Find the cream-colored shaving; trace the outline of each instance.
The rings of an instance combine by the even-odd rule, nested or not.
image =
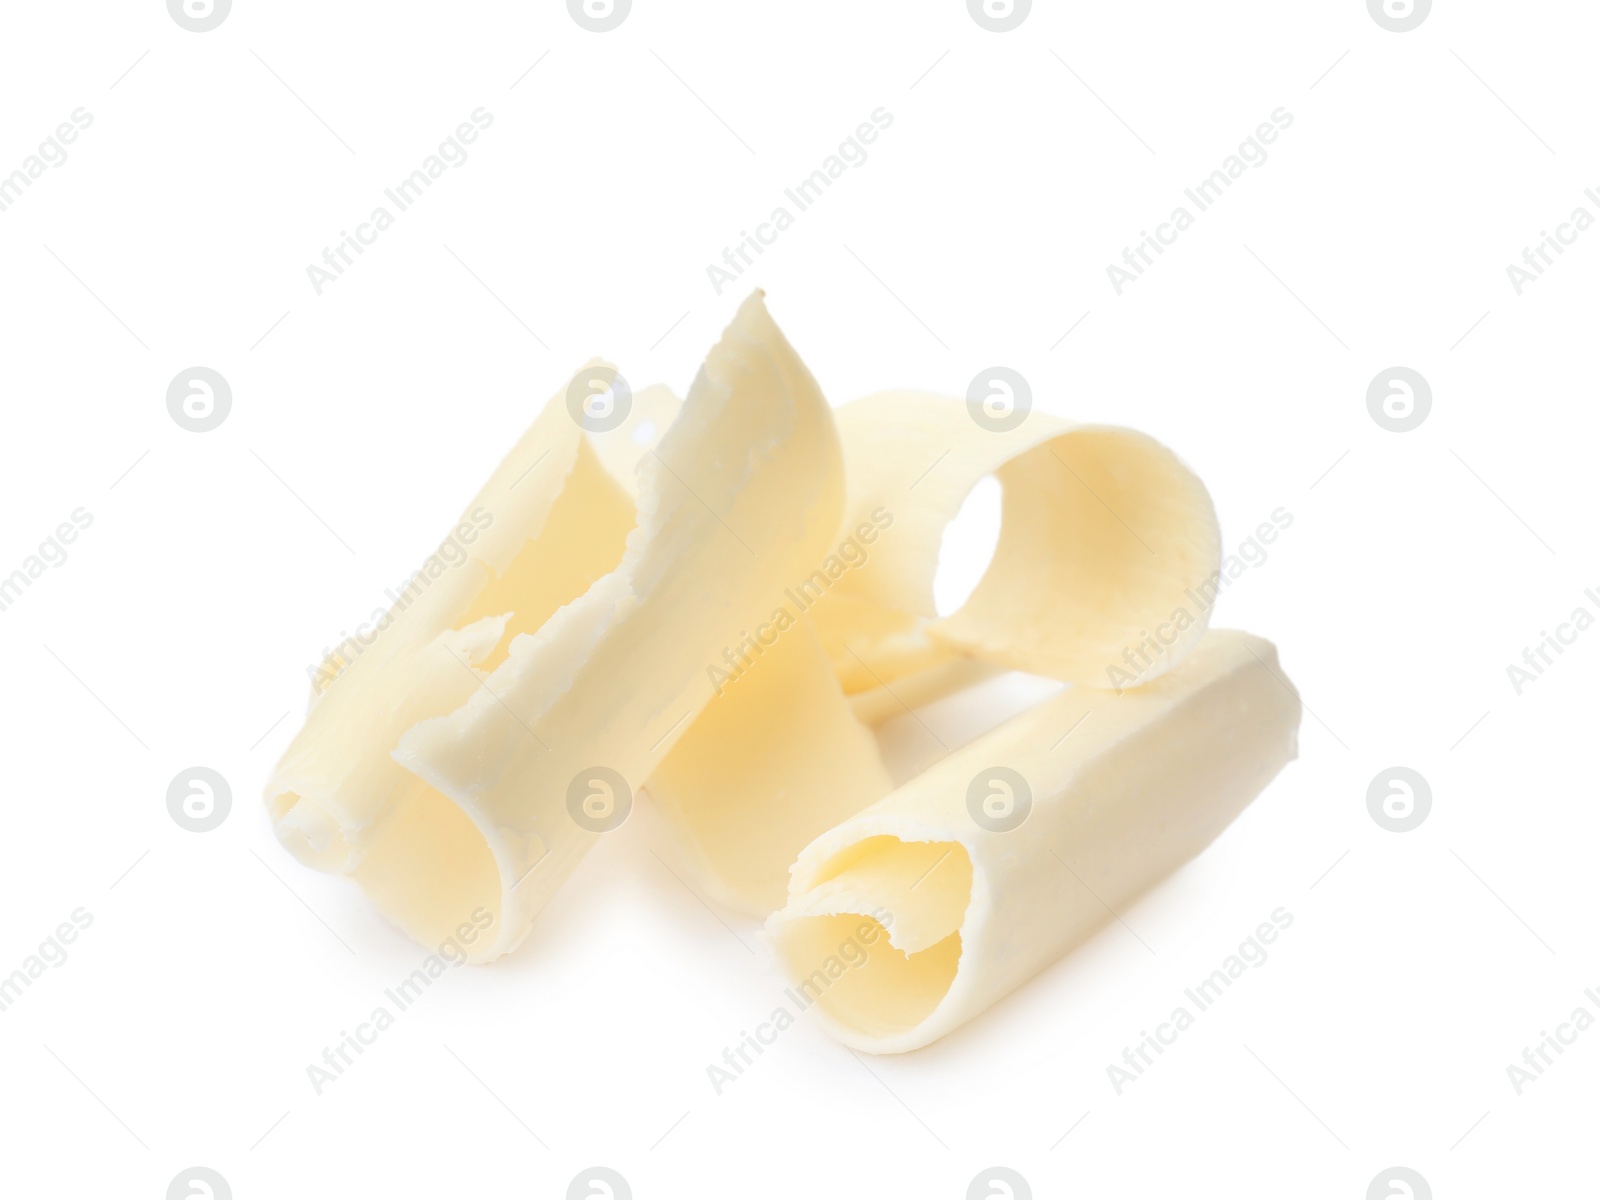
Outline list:
[[[1071,688],[960,749],[914,780],[818,837],[798,857],[786,907],[767,921],[768,936],[797,986],[811,982],[820,1022],[848,1046],[879,1053],[915,1050],[970,1019],[1073,948],[1146,889],[1208,846],[1295,753],[1301,703],[1279,671],[1272,644],[1240,632],[1213,631],[1186,661],[1154,682],[1122,693]],[[876,912],[889,936],[872,942],[867,962],[833,979],[812,977],[838,933]]]
[[[1220,552],[1215,514],[1203,484],[1169,449],[1131,429],[1077,425],[1035,410],[999,429],[959,401],[913,392],[880,393],[833,411],[756,296],[743,305],[681,402],[664,387],[628,393],[610,366],[591,362],[547,405],[372,634],[343,644],[318,675],[311,711],[265,789],[276,835],[305,864],[354,878],[378,907],[423,943],[438,943],[487,913],[490,933],[470,939],[473,962],[510,952],[582,855],[646,793],[696,886],[718,903],[763,918],[780,966],[839,1040],[874,1053],[914,1049],[956,1028],[1082,941],[1117,909],[1204,848],[1293,755],[1300,708],[1266,641],[1206,628]],[[883,754],[891,721],[1011,670],[1057,692],[1006,722],[993,707],[965,745],[935,745],[909,761]],[[940,618],[932,594],[942,536],[974,486],[992,474],[1003,489],[1002,525],[992,562],[959,610]],[[594,389],[627,399],[616,420],[594,419],[579,402]],[[862,962],[834,964],[833,947],[868,946]]]
[[[475,960],[493,959],[521,942],[534,916],[598,835],[571,818],[568,789],[598,768],[636,789],[715,694],[704,665],[779,604],[783,588],[822,555],[840,520],[843,470],[831,414],[812,378],[753,296],[710,355],[665,434],[641,447],[616,445],[601,454],[569,413],[565,393],[555,396],[469,507],[462,525],[481,525],[464,565],[446,569],[407,606],[395,608],[376,640],[327,687],[268,783],[267,800],[280,841],[307,864],[353,876],[376,903],[424,943],[438,942],[479,906],[495,915],[494,935],[473,945]],[[636,482],[616,477],[617,471],[637,462]]]

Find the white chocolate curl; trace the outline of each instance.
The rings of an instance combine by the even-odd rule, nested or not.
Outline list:
[[[1183,660],[1204,633],[1209,607],[1196,602],[1219,567],[1221,539],[1205,486],[1169,450],[1133,430],[1073,424],[1035,411],[1011,432],[995,433],[976,424],[960,401],[914,393],[883,393],[839,410],[849,494],[840,539],[864,540],[863,562],[830,581],[822,570],[800,576],[785,599],[802,628],[785,633],[775,649],[762,649],[709,706],[651,778],[648,792],[671,822],[696,885],[727,905],[760,917],[783,905],[791,865],[805,844],[889,791],[890,783],[867,727],[970,681],[974,664],[1011,668],[1100,689],[1158,676]],[[1003,487],[1002,524],[994,558],[966,603],[947,619],[936,619],[932,591],[941,535],[975,484],[993,472]]]
[[[382,911],[425,945],[458,937],[475,963],[508,954],[598,835],[587,800],[625,817],[636,793],[646,795],[696,887],[719,903],[762,918],[779,964],[828,1032],[872,1053],[915,1050],[966,1022],[1084,940],[1118,909],[1205,848],[1294,755],[1301,705],[1267,641],[1206,627],[1221,555],[1216,517],[1204,485],[1169,449],[1131,429],[1077,425],[1035,410],[999,430],[956,400],[912,392],[883,392],[833,411],[755,294],[743,304],[681,403],[664,387],[642,390],[618,428],[586,433],[564,388],[511,450],[434,556],[360,646],[346,642],[324,667],[305,723],[269,779],[265,797],[279,841],[306,865],[352,877]],[[876,733],[886,721],[1008,669],[1067,684],[1066,689],[935,761],[889,770]],[[993,560],[960,610],[940,619],[932,595],[942,536],[974,486],[992,474],[1003,489],[1002,524]],[[837,963],[836,948],[866,946],[864,961]],[[572,388],[614,370],[591,362]]]
[[[554,397],[467,510],[492,516],[463,566],[447,570],[410,605],[390,612],[390,623],[318,699],[266,787],[278,839],[307,865],[352,875],[377,905],[424,944],[444,940],[479,907],[494,917],[493,935],[472,945],[474,962],[498,958],[522,941],[534,917],[599,835],[573,821],[568,789],[600,767],[637,789],[714,692],[703,665],[779,603],[783,587],[821,557],[840,519],[843,474],[832,416],[816,384],[754,295],[707,359],[673,424],[639,464],[637,521],[629,487],[612,475],[568,410],[565,393]]]
[[[1208,846],[1295,754],[1301,702],[1279,671],[1271,644],[1243,633],[1214,630],[1183,663],[1152,683],[1121,693],[1071,688],[974,741],[805,847],[795,866],[787,906],[768,920],[768,935],[796,986],[817,1003],[817,1018],[839,1041],[876,1054],[923,1047],[972,1018],[1076,946],[1137,896]],[[874,912],[889,936],[872,938],[866,963],[835,973],[827,958]],[[1029,798],[1025,817],[1010,826],[1020,794]],[[1000,797],[997,815],[981,823],[988,797]],[[997,766],[1017,774],[1026,790],[996,772]]]

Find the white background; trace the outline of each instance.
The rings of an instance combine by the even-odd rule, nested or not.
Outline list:
[[[582,1167],[612,1165],[639,1196],[961,1197],[980,1167],[1009,1165],[1042,1196],[1362,1197],[1383,1168],[1409,1165],[1442,1197],[1565,1194],[1592,1177],[1600,1032],[1590,1030],[1519,1096],[1505,1070],[1598,987],[1593,730],[1600,632],[1589,631],[1519,697],[1505,669],[1600,586],[1594,535],[1594,323],[1600,232],[1588,232],[1519,297],[1505,269],[1600,184],[1591,126],[1596,14],[1583,3],[1442,2],[1415,32],[1386,32],[1359,1],[1039,5],[1016,31],[985,32],[959,3],[672,4],[643,0],[615,32],[585,32],[558,3],[239,3],[214,32],[185,32],[157,1],[7,5],[0,43],[0,175],[17,168],[80,105],[94,123],[0,218],[5,401],[0,456],[0,574],[10,574],[79,506],[94,523],[0,618],[8,794],[0,861],[0,974],[13,970],[79,906],[94,923],[0,1018],[5,1195],[161,1197],[180,1168],[209,1164],[240,1197],[561,1196]],[[746,921],[710,911],[662,864],[643,820],[603,840],[508,961],[451,973],[320,1097],[304,1070],[422,957],[343,881],[304,870],[274,843],[258,793],[301,717],[308,666],[415,568],[536,408],[592,353],[680,389],[753,285],[835,403],[890,385],[959,393],[987,365],[1022,371],[1041,409],[1148,430],[1178,451],[1211,486],[1230,548],[1282,505],[1294,524],[1221,602],[1214,622],[1271,637],[1307,705],[1300,756],[1210,851],[1030,985],[941,1044],[905,1057],[859,1060],[803,1022],[719,1097],[705,1068],[772,1008],[781,990]],[[1121,1096],[1105,1070],[1279,905],[1295,922],[1254,969]],[[881,105],[894,124],[737,285],[717,294],[705,269]],[[1281,105],[1293,126],[1142,278],[1116,295],[1105,269]],[[495,122],[435,186],[319,297],[305,270],[480,105]],[[233,814],[214,833],[190,834],[166,815],[168,781],[200,763],[232,782]],[[167,383],[197,363],[228,378],[234,407],[220,429],[195,435],[168,418]],[[1434,808],[1414,833],[1387,833],[1367,815],[1368,782],[1397,763],[1427,777]],[[1367,414],[1368,382],[1398,363],[1427,377],[1434,408],[1418,430],[1392,434]]]

